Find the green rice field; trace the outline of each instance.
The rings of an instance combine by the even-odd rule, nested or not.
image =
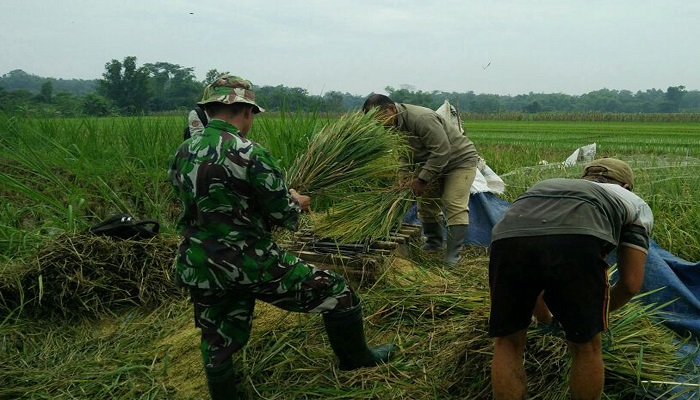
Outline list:
[[[208,399],[198,347],[199,339],[186,293],[173,287],[170,267],[178,239],[173,227],[180,210],[167,178],[168,159],[180,143],[185,117],[38,119],[0,114],[0,395],[4,399]],[[327,266],[346,274],[364,300],[367,337],[371,345],[393,340],[400,349],[397,358],[385,366],[348,372],[338,371],[319,316],[289,313],[264,304],[257,305],[252,336],[247,348],[234,357],[241,389],[253,399],[489,399],[491,343],[485,332],[488,320],[487,249],[469,248],[457,269],[446,270],[431,257],[414,248],[404,257],[389,256],[373,270],[349,271],[343,266]],[[508,185],[503,197],[510,201],[538,179],[579,176],[582,166],[563,167],[562,162],[579,147],[595,143],[598,157],[611,156],[628,161],[635,173],[635,192],[649,203],[656,217],[652,239],[670,252],[690,261],[700,260],[700,122],[580,121],[512,121],[469,119],[467,115],[463,126],[486,162]],[[611,331],[605,336],[606,399],[677,398],[700,395],[700,382],[676,383],[678,375],[699,372],[676,352],[687,338],[678,337],[663,326],[657,306],[633,301],[611,317]],[[258,116],[250,137],[266,146],[286,170],[306,151],[310,136],[336,121],[336,117],[302,113]],[[537,399],[565,399],[569,361],[565,341],[534,326],[528,340],[526,363],[530,395]],[[149,241],[119,241],[87,235],[88,227],[115,212],[159,220],[162,234]]]

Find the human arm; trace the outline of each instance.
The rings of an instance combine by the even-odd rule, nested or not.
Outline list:
[[[308,196],[301,196],[295,191],[289,189],[284,181],[284,176],[282,171],[275,161],[265,149],[259,148],[251,156],[251,164],[248,169],[248,180],[254,191],[255,202],[266,219],[272,224],[293,230],[297,230],[298,216],[303,210],[299,200],[303,201],[308,209],[309,200]]]
[[[609,312],[615,311],[628,302],[641,288],[644,277],[646,260],[649,248],[649,235],[653,227],[653,215],[651,209],[642,199],[625,189],[618,189],[622,186],[610,185],[622,195],[623,200],[627,202],[628,216],[628,223],[622,227],[617,253],[617,266],[619,278],[617,282],[610,290],[610,297]]]
[[[645,251],[639,248],[627,246],[619,246],[617,253],[617,266],[619,278],[610,291],[610,297],[609,312],[617,310],[630,301],[633,296],[639,292],[643,283],[645,266],[647,255]]]

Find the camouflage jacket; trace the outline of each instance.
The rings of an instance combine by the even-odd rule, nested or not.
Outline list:
[[[264,272],[258,270],[258,258],[265,259],[268,264],[274,246],[271,229],[274,225],[296,230],[301,208],[291,197],[283,178],[283,173],[268,151],[260,145],[241,136],[237,128],[221,120],[212,120],[200,135],[195,135],[181,144],[170,163],[169,177],[184,209],[177,223],[177,230],[182,236],[175,265],[178,284],[201,288],[227,288],[237,284],[247,284],[264,279]]]

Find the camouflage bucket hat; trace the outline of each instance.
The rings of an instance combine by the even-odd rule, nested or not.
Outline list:
[[[251,82],[240,77],[231,75],[222,75],[206,87],[201,101],[196,104],[203,105],[208,103],[219,102],[224,104],[245,103],[253,105],[255,113],[264,112],[263,108],[256,104]]]
[[[612,179],[621,183],[625,183],[629,185],[630,191],[633,187],[633,182],[634,178],[633,173],[628,164],[621,160],[613,158],[602,158],[593,161],[586,165],[583,172],[582,177],[591,176],[603,176]]]

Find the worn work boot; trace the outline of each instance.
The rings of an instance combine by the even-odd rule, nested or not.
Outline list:
[[[424,223],[422,225],[423,233],[426,237],[426,242],[421,248],[422,250],[427,251],[442,251],[443,241],[443,229],[441,223]]]
[[[234,375],[235,372],[230,358],[218,367],[211,367],[205,366],[205,373],[211,400],[231,400],[242,399],[236,385],[236,379]]]
[[[339,369],[344,371],[373,366],[388,362],[397,349],[393,344],[386,344],[373,348],[369,348],[365,340],[363,325],[362,305],[359,303],[346,311],[323,313],[324,325],[332,348],[339,360]]]
[[[463,247],[468,225],[466,224],[459,225],[448,226],[447,231],[447,249],[445,255],[445,264],[450,267],[456,266],[460,259],[460,253]]]

